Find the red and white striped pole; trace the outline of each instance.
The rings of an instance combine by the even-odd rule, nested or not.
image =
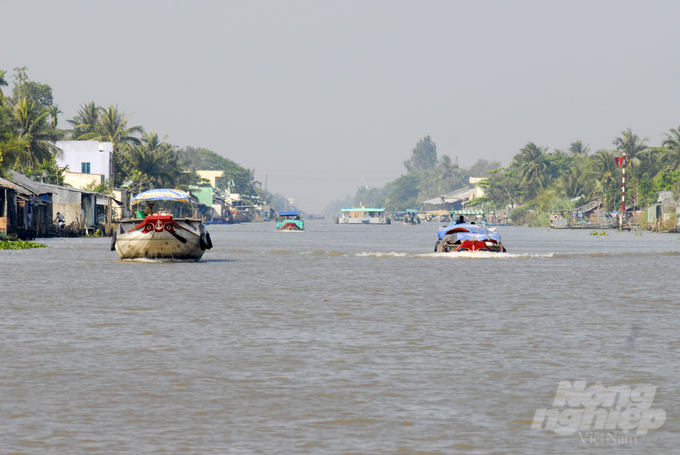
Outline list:
[[[622,182],[622,200],[621,211],[625,213],[625,186],[626,164],[626,154],[624,150],[623,152],[623,161]]]

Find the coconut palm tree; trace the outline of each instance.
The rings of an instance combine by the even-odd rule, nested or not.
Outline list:
[[[562,174],[558,180],[558,186],[561,193],[568,198],[573,198],[581,196],[590,196],[591,190],[591,179],[592,171],[588,170],[583,164],[573,166],[568,169]]]
[[[571,154],[583,157],[587,157],[590,151],[590,147],[588,143],[588,145],[584,145],[581,140],[577,140],[570,144],[569,150]]]
[[[78,140],[82,136],[92,133],[94,133],[99,121],[99,110],[94,101],[86,104],[81,105],[76,116],[72,119],[66,121],[74,127],[71,133],[72,138]]]
[[[520,153],[515,156],[514,159],[520,166],[521,170],[521,177],[522,181],[532,186],[535,184],[546,171],[548,166],[548,162],[546,154],[547,147],[539,147],[530,142],[524,148],[520,149]]]
[[[127,127],[128,120],[132,114],[125,116],[124,112],[119,111],[118,107],[112,105],[108,108],[98,107],[98,121],[91,132],[79,136],[79,139],[90,140],[97,140],[103,142],[112,142],[114,153],[118,153],[123,145],[141,145],[140,139],[134,135],[139,134],[143,134],[143,128],[139,126]]]
[[[63,113],[59,108],[58,105],[54,104],[48,108],[51,119],[50,125],[52,129],[56,129],[58,122],[58,114]]]
[[[178,158],[176,147],[170,144],[166,143],[167,136],[161,140],[155,131],[148,134],[144,134],[140,141],[140,144],[131,146],[127,155],[128,162],[134,174],[145,180],[150,187],[174,187],[180,179],[182,170]]]
[[[6,71],[2,70],[0,70],[0,105],[1,107],[4,103],[4,95],[2,91],[2,87],[4,86],[8,86],[8,84],[5,78]]]
[[[27,98],[23,98],[14,106],[8,106],[4,107],[9,115],[12,128],[16,137],[26,143],[26,151],[30,160],[30,166],[34,168],[53,155],[58,156],[61,154],[61,150],[54,145],[54,141],[61,139],[63,135],[61,131],[52,128],[48,122],[49,112],[47,108],[41,108],[34,102]]]
[[[665,133],[666,138],[662,144],[664,150],[661,154],[660,158],[667,163],[666,167],[670,170],[674,171],[675,170],[680,169],[680,126],[678,129],[670,128],[669,133]]]
[[[650,139],[647,137],[641,138],[629,128],[621,132],[621,137],[614,138],[613,143],[620,152],[625,152],[627,163],[625,164],[633,170],[638,163],[642,154],[648,150],[648,148],[645,143]]]

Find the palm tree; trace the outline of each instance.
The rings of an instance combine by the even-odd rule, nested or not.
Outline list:
[[[10,117],[10,122],[17,138],[21,140],[25,141],[29,159],[33,168],[34,168],[53,155],[58,156],[62,151],[55,146],[53,142],[61,138],[63,134],[58,130],[51,128],[47,120],[49,113],[47,108],[41,108],[34,102],[26,98],[22,98],[15,106],[9,106],[5,107]]]
[[[615,158],[615,151],[603,150],[599,150],[593,157],[593,168],[596,172],[597,178],[595,182],[596,186],[602,190],[602,193],[605,198],[605,205],[609,207],[613,205],[614,198],[613,195],[612,190],[616,185],[620,185],[618,178],[619,173]],[[607,204],[607,194],[612,195],[612,197],[609,204]]]
[[[132,114],[125,116],[124,112],[119,111],[117,106],[112,105],[107,109],[98,106],[98,112],[99,118],[92,132],[81,135],[78,139],[93,140],[97,140],[103,142],[112,142],[114,153],[118,152],[124,144],[131,145],[141,145],[141,140],[134,135],[139,134],[143,134],[143,129],[139,126],[127,127],[128,120]]]
[[[665,148],[661,155],[662,159],[667,162],[667,168],[672,171],[680,169],[680,126],[678,129],[670,128],[669,133],[665,133],[666,138],[661,145]]]
[[[99,121],[99,110],[93,101],[82,105],[73,119],[67,120],[73,127],[71,134],[74,139],[78,140],[82,136],[92,133],[94,133]]]
[[[52,129],[56,129],[58,122],[58,114],[63,113],[59,108],[58,105],[54,104],[48,108],[51,118],[51,120],[50,125]]]
[[[588,143],[588,145],[584,145],[581,140],[576,140],[575,142],[571,143],[569,149],[573,156],[574,155],[580,156],[584,158],[587,157],[590,151],[590,147]]]
[[[514,159],[520,165],[521,171],[521,177],[522,181],[532,186],[545,173],[548,166],[548,161],[545,153],[548,147],[539,147],[530,142],[524,148],[520,149],[520,153],[515,156]]]
[[[649,148],[644,144],[650,139],[647,137],[641,138],[629,128],[621,133],[622,137],[618,137],[614,139],[613,143],[618,150],[625,153],[627,162],[626,165],[631,167],[633,170],[640,158],[638,156],[645,152]]]
[[[590,196],[590,189],[591,179],[590,179],[592,172],[586,169],[586,167],[582,165],[577,165],[569,168],[562,174],[558,180],[559,188],[563,195],[569,198],[573,198],[581,196]]]
[[[161,140],[154,130],[148,134],[145,133],[141,140],[139,145],[132,145],[127,155],[128,161],[132,169],[139,179],[144,179],[148,186],[163,187],[174,187],[180,179],[181,175],[181,167],[178,161],[176,147],[170,144],[166,143],[167,136]]]
[[[4,95],[2,91],[2,87],[4,86],[8,86],[8,84],[5,78],[6,71],[2,70],[0,70],[0,105],[1,107],[4,103]]]

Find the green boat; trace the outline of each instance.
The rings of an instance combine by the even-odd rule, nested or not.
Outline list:
[[[304,231],[304,221],[300,219],[299,212],[297,211],[285,211],[279,213],[280,220],[276,223],[276,229],[282,231]]]

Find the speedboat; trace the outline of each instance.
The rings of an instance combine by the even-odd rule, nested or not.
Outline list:
[[[208,232],[202,224],[202,220],[193,217],[194,213],[189,194],[179,190],[165,189],[156,189],[141,193],[132,199],[132,205],[146,202],[148,206],[146,213],[140,210],[136,212],[137,218],[122,219],[114,232],[112,239],[111,249],[116,251],[121,259],[162,259],[199,260],[207,249],[211,249],[213,245]],[[156,212],[153,208],[154,203],[158,204]]]
[[[391,224],[391,219],[387,216],[384,208],[368,208],[360,207],[358,208],[349,208],[341,209],[341,217],[335,219],[335,224]]]
[[[500,236],[497,232],[481,225],[477,225],[463,222],[464,223],[454,224],[439,229],[438,234],[438,238],[433,251],[440,253],[472,251],[507,252],[502,244]]]
[[[284,211],[279,213],[279,217],[281,218],[276,225],[276,229],[282,231],[304,231],[304,221],[300,219],[299,212],[297,211]]]

